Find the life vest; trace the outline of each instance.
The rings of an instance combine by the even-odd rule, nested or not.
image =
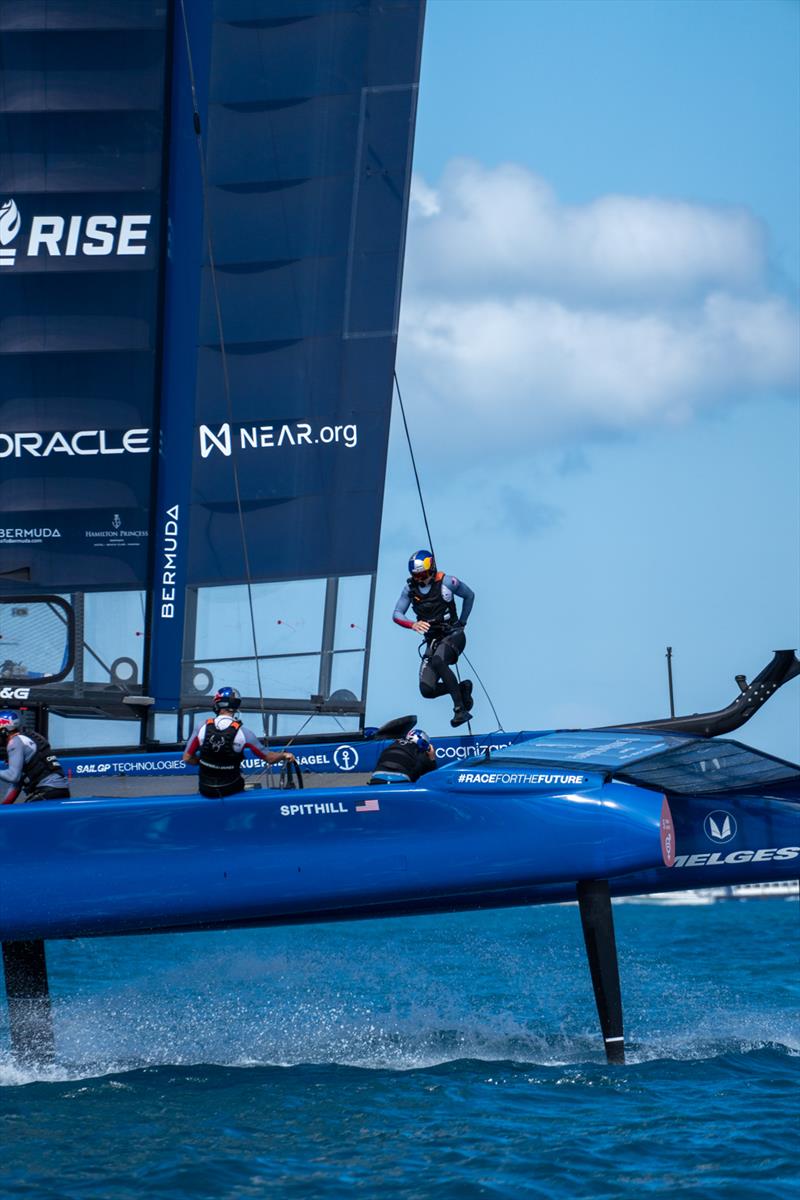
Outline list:
[[[217,728],[215,718],[211,717],[206,721],[205,734],[199,750],[199,781],[201,786],[219,788],[237,782],[241,777],[240,768],[244,753],[233,748],[236,735],[241,727],[241,722],[233,720],[224,731]]]
[[[429,770],[434,768],[436,764],[430,761],[427,755],[419,748],[417,744],[409,739],[403,738],[392,743],[381,752],[375,770],[379,771],[396,772],[404,774],[413,782]]]
[[[22,786],[26,792],[32,792],[37,788],[43,779],[52,774],[64,774],[63,769],[56,755],[43,735],[36,732],[27,732],[22,736],[35,743],[36,749],[35,753],[24,766],[21,781]]]
[[[444,576],[444,572],[437,572],[426,595],[416,589],[416,584],[412,577],[407,581],[411,595],[411,604],[418,621],[425,621],[434,626],[442,627],[457,621],[457,612],[454,597],[446,601],[442,594],[442,583]]]

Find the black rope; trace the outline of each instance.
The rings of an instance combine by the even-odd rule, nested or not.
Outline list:
[[[403,402],[396,371],[394,370],[394,382],[397,393],[408,446],[424,522],[428,539],[428,542],[432,556],[436,558],[428,521],[418,472]]]
[[[412,443],[396,370],[394,370],[394,382],[397,393],[409,451],[417,487],[418,494],[431,553],[435,559],[433,540],[431,535]],[[492,700],[481,678],[465,652],[463,656],[477,679],[489,703],[498,726],[501,731],[505,732]],[[461,682],[460,672],[456,663],[455,670],[457,680]],[[471,716],[467,723],[470,734],[472,736]]]
[[[233,427],[233,410],[226,349],[212,237],[210,213],[208,201],[208,180],[202,141],[202,133],[185,2],[180,0],[181,11],[192,101],[192,118],[200,168],[207,249],[219,340],[224,392],[229,423]],[[269,741],[261,675],[252,591],[252,576],[243,513],[237,459],[232,453],[231,462],[235,496],[243,554],[259,701],[265,744]]]
[[[465,652],[463,656],[471,670],[477,679],[489,703],[496,721],[498,729],[503,732],[505,731],[486,687],[477,671]]]

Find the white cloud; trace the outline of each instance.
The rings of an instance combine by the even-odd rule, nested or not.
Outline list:
[[[546,183],[518,165],[487,170],[463,159],[448,167],[437,190],[417,179],[409,231],[400,363],[427,400],[429,412],[483,439],[485,430],[506,438],[512,430],[553,437],[609,432],[687,420],[703,406],[766,391],[789,392],[797,388],[800,365],[797,314],[783,298],[764,291],[765,245],[760,224],[744,210],[719,209],[667,200],[609,195],[582,206],[562,206]]]
[[[562,205],[546,182],[519,165],[506,165],[490,170],[463,158],[448,165],[438,189],[415,177],[411,213],[413,254],[409,262],[411,285],[482,292],[487,286],[509,290],[534,288],[551,296],[579,298],[601,296],[604,301],[679,296],[709,287],[752,287],[760,279],[764,258],[764,235],[761,225],[745,209],[709,207],[656,198],[610,195],[580,206]]]

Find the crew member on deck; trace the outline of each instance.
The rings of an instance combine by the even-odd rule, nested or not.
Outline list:
[[[7,767],[0,770],[0,781],[10,785],[2,803],[9,804],[46,800],[68,799],[70,795],[69,785],[58,759],[46,739],[37,732],[22,733],[22,719],[19,712],[11,710],[1,710],[0,715],[0,750],[7,756]]]
[[[469,679],[459,682],[452,668],[465,648],[466,640],[464,630],[474,602],[474,593],[464,582],[437,570],[432,552],[422,548],[409,559],[409,576],[394,610],[393,619],[399,625],[424,635],[426,647],[419,674],[419,689],[424,698],[434,698],[447,694],[452,698],[454,709],[451,725],[457,727],[469,720],[472,706],[472,683]],[[405,618],[410,606],[416,618],[413,622]],[[462,598],[461,613],[457,613],[455,596]]]
[[[264,750],[256,734],[244,725],[237,715],[242,698],[235,688],[224,687],[218,690],[214,698],[214,716],[202,722],[194,731],[186,743],[183,761],[199,767],[199,792],[206,797],[217,798],[234,794],[244,790],[245,782],[241,772],[241,765],[246,748],[267,763],[296,762],[295,756],[288,751],[276,752]]]
[[[370,784],[379,784],[415,782],[423,775],[437,768],[437,763],[434,749],[425,732],[418,728],[414,728],[404,737],[397,739],[384,748],[379,757]]]

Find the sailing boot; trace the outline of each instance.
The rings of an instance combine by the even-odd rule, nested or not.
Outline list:
[[[472,709],[474,703],[472,694],[473,690],[473,684],[471,680],[464,680],[459,684],[461,695],[461,706],[468,711]]]
[[[471,715],[469,711],[461,705],[454,710],[454,714],[450,722],[452,727],[457,727],[465,723],[471,719]]]

